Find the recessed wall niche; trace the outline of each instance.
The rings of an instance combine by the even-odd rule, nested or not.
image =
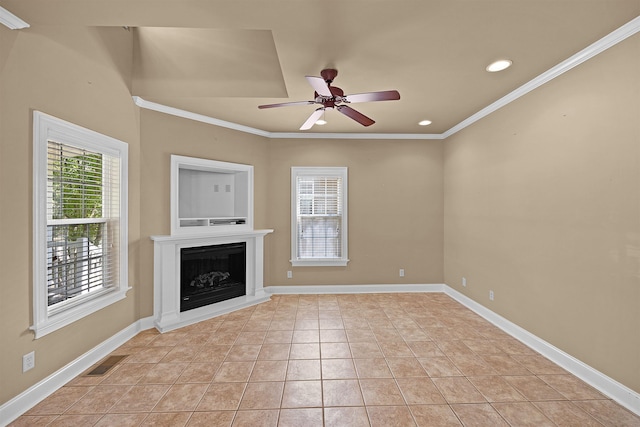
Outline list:
[[[171,155],[171,235],[184,234],[221,233],[253,229],[253,166],[206,159]]]

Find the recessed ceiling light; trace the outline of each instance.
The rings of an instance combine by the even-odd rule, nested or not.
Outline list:
[[[426,126],[431,124],[433,122],[429,120],[423,120],[418,123],[421,126]]]
[[[486,67],[486,71],[491,72],[496,72],[501,71],[511,66],[512,65],[512,61],[507,59],[502,59],[496,61],[492,63]]]
[[[314,123],[317,125],[323,125],[327,124],[327,121],[323,119],[319,119]]]

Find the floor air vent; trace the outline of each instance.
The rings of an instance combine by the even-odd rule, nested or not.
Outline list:
[[[87,373],[86,372],[85,376],[99,376],[103,375],[120,362],[128,355],[119,355],[117,356],[110,356],[103,361],[97,366]]]

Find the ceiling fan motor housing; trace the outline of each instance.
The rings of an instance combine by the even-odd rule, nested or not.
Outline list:
[[[339,72],[335,69],[323,69],[320,74],[327,84],[329,84],[334,80],[338,73]]]

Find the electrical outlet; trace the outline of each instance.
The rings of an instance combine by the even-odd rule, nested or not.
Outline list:
[[[494,299],[494,292],[495,291],[491,290],[489,292],[489,298],[492,302]]]
[[[292,277],[292,271],[287,271],[287,278],[291,279]]]
[[[35,366],[35,352],[33,351],[25,355],[23,355],[22,365],[23,371],[23,373],[28,371],[34,368]]]
[[[399,275],[400,277],[404,277],[405,275],[405,271],[404,269],[400,269],[399,271]]]
[[[467,286],[466,279],[464,276],[462,279],[462,286],[465,287]]]

